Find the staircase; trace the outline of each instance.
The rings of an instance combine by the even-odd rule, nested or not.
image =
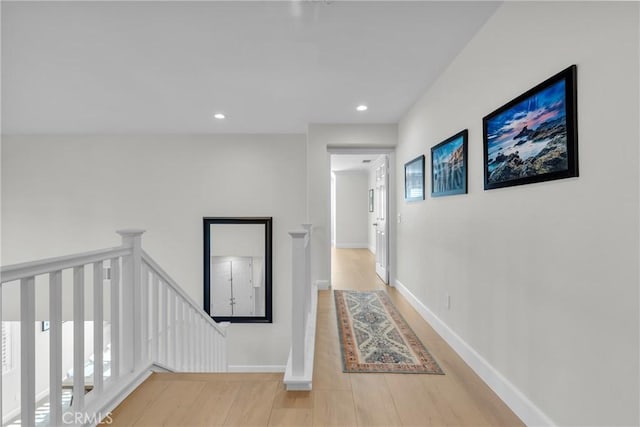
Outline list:
[[[142,230],[121,230],[122,245],[116,247],[2,267],[0,274],[0,318],[16,317],[20,323],[20,398],[19,413],[3,412],[2,397],[3,384],[0,378],[0,419],[4,422],[19,415],[21,426],[36,426],[37,401],[36,396],[36,355],[36,333],[36,319],[49,322],[49,347],[48,351],[49,397],[47,420],[50,425],[96,425],[133,390],[154,372],[223,372],[227,371],[226,352],[226,323],[215,323],[141,247]],[[63,320],[63,294],[66,302],[72,298],[73,346],[65,352],[73,351],[73,367],[71,373],[63,372]],[[86,322],[92,322],[93,356],[90,364],[85,357]],[[2,315],[3,295],[9,295],[17,288],[20,297],[5,301],[4,308],[19,304],[19,312]],[[43,317],[37,310],[45,299],[35,294],[44,288],[48,293],[48,316]],[[91,294],[91,304],[85,304],[85,294]],[[109,338],[104,336],[105,325],[109,326]],[[69,405],[68,390],[72,397]]]

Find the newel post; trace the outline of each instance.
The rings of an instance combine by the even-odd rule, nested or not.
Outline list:
[[[140,367],[142,351],[142,314],[141,305],[142,255],[141,236],[146,231],[137,229],[119,230],[117,232],[122,238],[122,246],[133,250],[131,254],[123,257],[122,278],[122,321],[120,325],[122,329],[122,372],[131,372]]]
[[[303,223],[302,226],[307,231],[305,249],[305,305],[305,319],[311,311],[311,247],[311,230],[312,224],[308,223]]]
[[[292,238],[292,345],[291,349],[292,355],[292,372],[293,376],[302,376],[304,373],[304,362],[305,356],[304,352],[305,342],[305,318],[306,314],[305,299],[306,288],[305,284],[306,278],[305,253],[305,238],[309,232],[300,230],[288,232]]]

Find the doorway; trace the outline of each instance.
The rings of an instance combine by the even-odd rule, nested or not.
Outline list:
[[[354,249],[365,252],[375,261],[370,263],[371,269],[383,284],[392,284],[392,273],[395,224],[390,218],[395,218],[395,203],[389,201],[394,200],[394,149],[341,149],[333,148],[329,150],[331,170],[331,249],[333,254],[344,249]],[[345,266],[334,265],[334,260],[331,260],[332,277]]]

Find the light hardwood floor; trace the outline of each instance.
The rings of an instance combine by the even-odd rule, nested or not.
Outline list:
[[[359,290],[386,289],[397,308],[445,371],[445,375],[409,374],[350,374],[342,372],[335,309],[331,291],[322,291],[319,296],[313,388],[312,392],[285,392],[281,374],[154,374],[112,413],[112,425],[167,426],[442,426],[519,426],[524,425],[507,406],[502,402],[413,309],[398,292],[382,283],[375,274],[373,255],[367,249],[334,249],[332,256],[332,282],[334,289],[354,289]]]

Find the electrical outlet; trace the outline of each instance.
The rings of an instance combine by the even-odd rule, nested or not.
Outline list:
[[[402,220],[402,218],[401,214],[398,214],[397,219],[397,223],[400,224]]]

